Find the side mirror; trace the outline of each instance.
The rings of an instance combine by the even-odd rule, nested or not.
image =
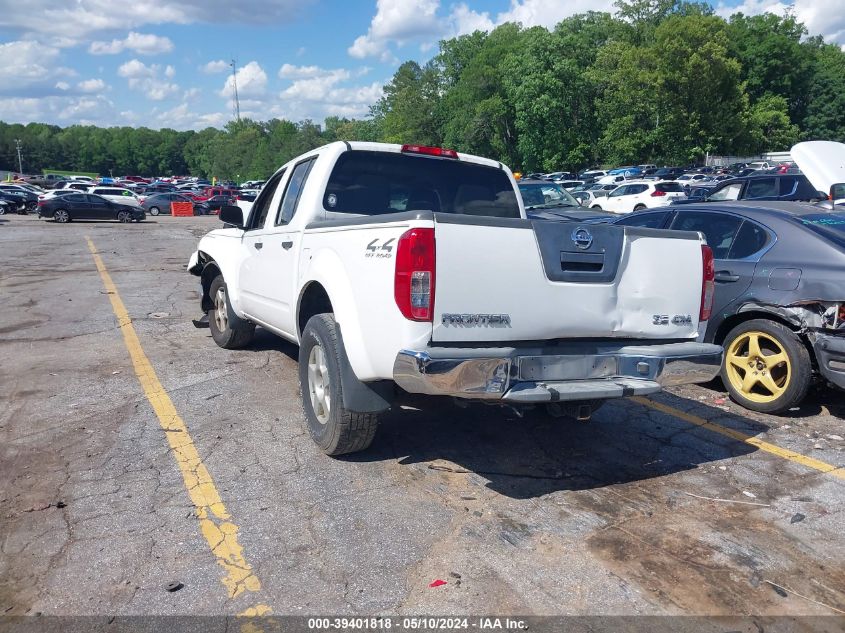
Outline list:
[[[233,226],[240,229],[244,229],[244,222],[242,209],[239,206],[225,205],[220,208],[219,216],[220,220],[225,224]]]
[[[845,183],[835,183],[830,187],[830,191],[829,198],[834,203],[838,200],[845,200]]]

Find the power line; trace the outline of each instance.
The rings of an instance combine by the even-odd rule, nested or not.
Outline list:
[[[20,139],[15,139],[15,144],[17,152],[19,171],[20,175],[23,175],[21,149],[22,151],[22,143]]]
[[[240,113],[238,92],[237,88],[236,69],[236,61],[233,57],[230,64],[232,68],[233,90],[233,114],[238,122],[240,120]]]

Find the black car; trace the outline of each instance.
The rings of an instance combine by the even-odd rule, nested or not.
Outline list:
[[[653,175],[655,177],[659,180],[673,180],[684,173],[683,169],[675,167],[664,167],[656,170]]]
[[[219,213],[220,209],[224,206],[236,205],[236,198],[226,195],[215,195],[203,202],[210,212],[215,213]]]
[[[59,223],[65,223],[75,219],[116,220],[122,222],[139,222],[144,220],[146,215],[143,209],[139,207],[116,203],[97,195],[82,193],[74,193],[58,197],[42,200],[38,204],[38,214],[40,218],[50,218]]]
[[[845,389],[845,213],[845,209],[833,211],[804,203],[770,201],[766,202],[737,202],[664,208],[633,213],[616,221],[620,225],[703,232],[715,256],[715,299],[703,341],[723,345],[726,351],[721,377],[732,398],[746,408],[765,413],[779,413],[800,404],[816,376]]]
[[[710,191],[706,198],[707,201],[719,202],[736,200],[787,201],[818,201],[828,198],[825,194],[816,190],[804,174],[760,174],[751,176],[736,178],[732,178],[718,182]],[[676,201],[672,204],[684,204],[690,201]]]
[[[0,189],[0,193],[13,196],[24,202],[26,212],[31,212],[36,210],[38,199],[38,195],[33,192],[22,188],[2,187]]]
[[[8,213],[27,214],[27,205],[24,197],[14,195],[7,191],[0,191],[0,201],[7,203],[2,210],[3,214]]]

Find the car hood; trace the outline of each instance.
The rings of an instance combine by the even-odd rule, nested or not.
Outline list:
[[[845,144],[831,141],[809,141],[796,144],[791,149],[792,158],[809,180],[815,189],[821,192],[829,192],[832,185],[836,183],[845,183]]]

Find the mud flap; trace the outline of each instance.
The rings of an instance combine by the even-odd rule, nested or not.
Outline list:
[[[345,351],[341,329],[338,324],[338,335],[342,392],[343,396],[343,404],[346,409],[359,413],[381,413],[391,408],[394,389],[393,381],[377,381],[365,383],[359,380],[352,369]]]

